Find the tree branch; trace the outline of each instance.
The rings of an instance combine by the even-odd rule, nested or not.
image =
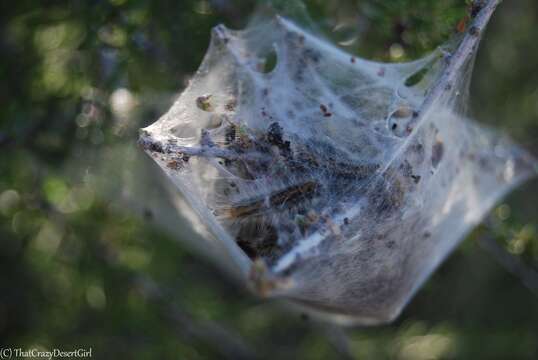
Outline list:
[[[201,321],[196,320],[191,314],[182,309],[181,305],[172,303],[163,288],[156,283],[153,279],[141,273],[133,273],[132,281],[137,287],[145,299],[150,301],[156,305],[164,318],[177,328],[178,332],[200,339],[218,351],[224,358],[231,359],[256,359],[258,357],[247,345],[240,336],[233,333],[231,329],[226,328],[215,322],[209,320]]]
[[[449,56],[448,65],[443,74],[437,83],[428,93],[417,114],[423,114],[428,111],[431,107],[445,92],[450,90],[454,85],[461,70],[471,56],[477,49],[481,36],[498,5],[500,4],[502,0],[487,0],[483,2],[481,10],[474,18],[471,25],[465,35],[463,39],[455,52]],[[418,115],[410,125],[412,129],[418,120]]]
[[[481,247],[492,255],[499,264],[500,264],[509,272],[520,279],[522,283],[536,295],[538,296],[538,271],[527,265],[518,257],[507,252],[493,237],[487,235],[479,237],[478,242]]]
[[[232,161],[237,160],[257,161],[264,160],[269,160],[268,156],[257,152],[241,153],[231,150],[221,148],[215,145],[202,145],[198,147],[184,146],[177,145],[172,142],[165,142],[153,139],[150,135],[142,134],[139,140],[139,144],[146,150],[153,152],[179,154],[187,155],[188,156],[214,158],[221,158]],[[171,138],[169,139],[173,141],[175,139]]]

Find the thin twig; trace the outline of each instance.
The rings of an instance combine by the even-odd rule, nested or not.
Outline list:
[[[325,327],[325,331],[328,340],[338,353],[341,359],[350,360],[356,359],[356,357],[353,353],[350,342],[349,335],[343,327],[335,325]]]
[[[477,240],[480,246],[491,254],[499,264],[500,264],[509,272],[520,279],[522,283],[536,295],[538,296],[538,271],[527,265],[518,257],[509,253],[491,236],[485,235],[487,236],[482,236]]]
[[[161,141],[155,140],[148,135],[140,135],[139,144],[146,150],[153,152],[176,154],[180,154],[197,157],[220,158],[232,161],[237,160],[258,161],[269,160],[269,157],[260,153],[255,152],[245,153],[241,153],[231,150],[225,149],[215,146],[202,145],[198,147],[182,146],[175,144],[172,142],[165,143]]]
[[[476,50],[481,38],[481,34],[485,29],[495,10],[502,0],[487,0],[480,11],[474,19],[463,39],[455,52],[448,57],[448,64],[443,74],[436,84],[428,93],[417,114],[423,114],[428,111],[431,107],[445,92],[450,90],[454,85],[460,73],[461,69],[465,66],[467,61]],[[412,129],[418,120],[417,115],[410,125]]]
[[[231,329],[222,327],[221,325],[209,320],[199,321],[183,309],[178,305],[174,305],[169,299],[165,290],[149,277],[140,273],[136,273],[133,277],[133,281],[146,299],[156,304],[161,311],[162,316],[169,321],[182,333],[202,340],[215,349],[224,357],[228,359],[255,359],[259,357],[250,349],[240,336],[233,333]]]

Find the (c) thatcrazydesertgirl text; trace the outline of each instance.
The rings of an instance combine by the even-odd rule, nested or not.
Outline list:
[[[92,348],[85,349],[81,348],[67,351],[58,349],[46,350],[39,349],[35,348],[31,349],[15,348],[4,348],[0,350],[0,359],[16,359],[27,358],[40,359],[67,358],[92,358]]]

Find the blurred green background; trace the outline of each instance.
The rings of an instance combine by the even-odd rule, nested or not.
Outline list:
[[[467,238],[425,285],[394,324],[373,328],[340,329],[317,321],[272,302],[260,302],[230,280],[210,262],[186,249],[180,240],[193,232],[182,222],[161,219],[158,209],[149,207],[131,184],[143,178],[141,190],[151,197],[158,186],[156,168],[146,164],[135,144],[138,128],[156,120],[167,108],[195,71],[207,48],[211,28],[221,22],[235,29],[245,25],[256,4],[246,0],[186,0],[176,1],[108,0],[33,1],[0,2],[0,310],[0,347],[52,349],[92,348],[94,358],[160,359],[258,358],[303,359],[355,358],[360,359],[538,359],[538,296],[535,267],[538,262],[538,181],[529,182],[512,194],[492,212],[487,223]],[[482,44],[472,85],[472,109],[478,120],[501,128],[533,153],[538,155],[538,49],[537,45],[538,3],[534,0],[505,1],[494,17]],[[402,61],[423,55],[448,39],[469,9],[465,0],[311,1],[306,1],[314,21],[334,40],[349,51],[371,59]],[[489,235],[496,242],[483,246],[477,239]]]

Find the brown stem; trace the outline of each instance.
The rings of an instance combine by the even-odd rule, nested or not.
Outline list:
[[[139,143],[145,150],[162,153],[181,154],[196,157],[220,158],[232,161],[237,160],[257,161],[264,160],[268,160],[267,156],[259,153],[239,153],[235,151],[221,148],[216,146],[207,146],[203,145],[198,147],[183,146],[174,144],[169,142],[165,143],[161,141],[155,140],[149,135],[142,134],[139,139]]]

